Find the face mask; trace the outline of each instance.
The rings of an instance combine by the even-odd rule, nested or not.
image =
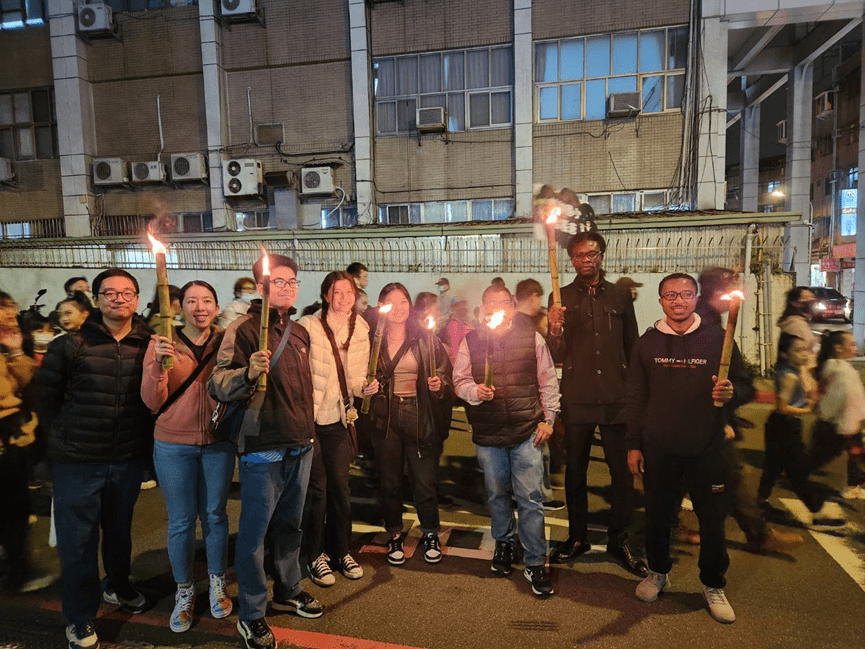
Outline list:
[[[34,344],[36,349],[41,351],[47,349],[48,344],[53,340],[55,334],[44,332],[37,332],[33,334]]]
[[[444,285],[438,285],[437,289],[439,293],[442,293],[446,291],[447,289],[448,288]]]
[[[238,298],[241,301],[247,304],[251,303],[252,299],[254,298],[255,294],[249,293],[241,293]]]

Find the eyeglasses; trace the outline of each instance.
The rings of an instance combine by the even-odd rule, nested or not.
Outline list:
[[[108,290],[97,293],[102,296],[108,301],[115,301],[120,297],[127,302],[131,300],[139,294],[131,290],[120,291],[120,292],[112,290]]]
[[[285,280],[280,278],[280,279],[271,280],[272,284],[281,289],[287,286],[291,289],[296,289],[299,287],[300,281],[295,279]]]
[[[691,290],[678,291],[680,292],[672,291],[668,291],[661,294],[662,298],[670,302],[674,301],[678,296],[685,300],[689,300],[694,299],[697,295],[695,291]]]
[[[595,261],[600,257],[602,253],[597,251],[591,251],[586,253],[576,253],[570,257],[571,259],[577,261],[584,261],[582,260]]]

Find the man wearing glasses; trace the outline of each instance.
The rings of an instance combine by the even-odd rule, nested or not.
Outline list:
[[[575,281],[561,289],[562,308],[550,305],[548,313],[549,327],[547,340],[554,359],[562,364],[561,394],[567,456],[566,496],[569,518],[569,537],[553,550],[550,559],[553,563],[568,563],[591,548],[587,538],[588,522],[587,472],[595,429],[599,428],[611,480],[611,515],[608,527],[607,552],[634,574],[644,577],[648,572],[645,562],[633,555],[627,542],[634,506],[633,478],[628,471],[625,441],[625,385],[631,350],[639,335],[631,294],[605,279],[601,266],[606,246],[604,238],[595,231],[576,234],[568,243],[567,250],[577,274]]]
[[[49,345],[40,370],[40,419],[48,434],[50,451],[54,462],[54,496],[58,554],[62,565],[62,610],[69,624],[66,631],[69,649],[88,649],[99,645],[94,622],[101,599],[135,614],[145,611],[147,600],[129,584],[133,510],[139,494],[146,454],[152,449],[153,418],[140,397],[143,359],[152,332],[137,313],[139,286],[137,280],[125,270],[114,268],[101,272],[92,283],[97,308],[77,331],[56,339]],[[106,577],[100,590],[98,561],[99,527],[102,531],[102,557]]]
[[[297,265],[290,257],[270,255],[270,313],[267,351],[258,351],[262,310],[262,300],[253,300],[246,315],[234,320],[226,331],[217,356],[217,364],[209,381],[209,392],[215,399],[225,402],[247,401],[244,423],[237,441],[241,487],[241,510],[236,547],[235,567],[239,589],[239,619],[237,627],[248,649],[274,648],[277,642],[265,618],[268,596],[264,559],[265,536],[268,530],[274,578],[272,609],[315,619],[323,614],[324,606],[301,588],[300,556],[302,513],[311,469],[314,438],[313,386],[309,360],[310,339],[307,330],[290,320],[298,294]],[[260,258],[252,268],[259,295],[265,290]],[[266,391],[255,391],[261,374],[267,375]]]
[[[642,473],[646,497],[646,540],[649,574],[636,588],[636,597],[645,602],[653,602],[670,584],[668,574],[672,567],[670,555],[670,528],[681,498],[681,480],[685,479],[700,525],[700,552],[698,562],[703,591],[711,616],[721,623],[733,623],[735,615],[724,594],[725,576],[729,561],[726,549],[724,525],[728,495],[729,470],[724,449],[725,441],[723,407],[715,407],[714,402],[736,406],[751,389],[735,342],[729,372],[730,379],[719,381],[717,376],[724,339],[724,331],[715,324],[705,325],[694,311],[697,303],[697,283],[690,275],[675,273],[663,278],[659,287],[660,302],[665,316],[637,341],[632,354],[627,387],[627,440],[629,469],[635,475]]]

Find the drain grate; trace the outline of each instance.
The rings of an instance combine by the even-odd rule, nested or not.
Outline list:
[[[540,621],[517,620],[508,622],[508,627],[514,630],[522,631],[541,632],[555,632],[559,630],[559,623],[552,621]]]

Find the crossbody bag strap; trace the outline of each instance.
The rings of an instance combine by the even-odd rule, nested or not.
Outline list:
[[[270,360],[271,365],[274,366],[282,354],[287,344],[292,327],[293,322],[289,319],[284,333],[277,348],[272,356]]]
[[[351,399],[348,390],[346,377],[344,368],[337,344],[333,332],[328,328],[323,327],[331,345],[334,357],[342,396],[343,403],[347,412],[351,406]]]
[[[173,405],[177,400],[194,382],[208,363],[218,351],[218,347],[215,347],[205,356],[201,360],[197,366],[187,378],[175,391],[171,393],[163,404],[155,414],[154,417],[157,419]]]

